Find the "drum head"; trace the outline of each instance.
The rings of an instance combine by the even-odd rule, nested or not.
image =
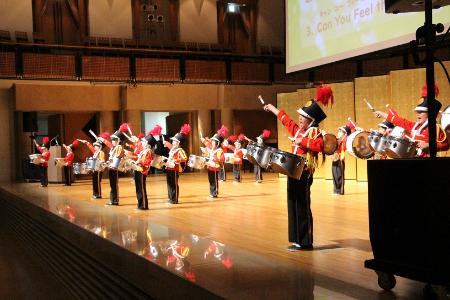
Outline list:
[[[323,153],[327,155],[333,155],[336,150],[338,146],[338,144],[337,137],[333,134],[328,133],[323,136],[324,148],[324,149]]]
[[[450,105],[445,108],[446,109],[442,112],[441,119],[441,126],[447,133],[450,132]]]
[[[366,131],[362,131],[356,135],[352,142],[352,148],[354,153],[357,158],[364,159],[368,159],[374,156],[375,151],[373,149],[370,145],[368,137],[370,133]]]

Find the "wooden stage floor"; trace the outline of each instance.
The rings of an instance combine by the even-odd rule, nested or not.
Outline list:
[[[290,252],[286,249],[289,244],[287,238],[286,180],[273,173],[264,173],[264,183],[254,183],[253,174],[245,173],[241,183],[234,183],[229,172],[228,181],[219,183],[219,198],[209,198],[209,188],[206,173],[187,173],[180,176],[180,203],[176,205],[168,204],[165,178],[164,174],[148,176],[147,183],[150,211],[137,211],[133,179],[125,176],[119,179],[120,192],[120,207],[105,207],[109,193],[109,183],[107,177],[102,180],[103,199],[91,200],[91,181],[87,179],[79,180],[69,187],[61,184],[51,184],[46,188],[40,188],[38,183],[3,183],[1,187],[55,213],[108,239],[108,226],[116,216],[124,217],[131,224],[145,224],[146,228],[164,228],[185,234],[192,254],[197,253],[204,259],[216,259],[227,272],[226,279],[211,267],[205,267],[205,262],[196,264],[194,258],[190,263],[190,270],[197,273],[196,277],[199,284],[227,298],[270,298],[274,298],[310,299],[421,299],[423,283],[397,277],[397,286],[389,293],[378,287],[376,272],[364,268],[364,260],[373,258],[369,238],[368,219],[367,182],[346,181],[346,195],[332,195],[332,180],[316,179],[312,187],[312,206],[314,221],[314,251]],[[123,231],[115,242],[127,248],[136,238],[132,231]],[[281,275],[290,284],[278,284],[276,277]],[[201,244],[204,249],[196,251],[194,246]],[[215,283],[209,282],[207,278],[215,278]],[[154,236],[163,237],[161,231]],[[136,250],[137,254],[144,255],[142,251]]]

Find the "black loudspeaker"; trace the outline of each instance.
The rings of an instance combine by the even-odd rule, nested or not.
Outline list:
[[[35,112],[23,112],[23,132],[36,132],[38,131],[37,118],[37,113]]]
[[[385,12],[388,13],[395,13],[393,14],[399,13],[412,12],[425,11],[425,1],[421,0],[385,0]],[[433,10],[450,4],[450,0],[433,0],[432,4]]]

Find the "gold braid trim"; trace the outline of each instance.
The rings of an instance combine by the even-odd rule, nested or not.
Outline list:
[[[312,170],[314,170],[317,166],[318,168],[318,154],[308,150],[306,154],[307,167]],[[310,139],[314,140],[315,139],[321,134],[320,130],[317,128],[313,128],[308,134],[307,138]],[[309,143],[310,141],[308,140],[307,146],[309,149]]]

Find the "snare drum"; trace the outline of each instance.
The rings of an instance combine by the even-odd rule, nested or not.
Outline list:
[[[110,159],[110,162],[108,166],[109,168],[114,170],[118,170],[120,163],[121,165],[122,158],[120,157],[112,157],[114,158]],[[123,166],[123,163],[122,164]]]
[[[411,158],[415,156],[417,151],[417,148],[415,143],[403,138],[394,137],[389,135],[388,139],[388,143],[386,149],[385,147],[385,152],[388,157],[393,158]]]
[[[64,158],[55,158],[54,161],[56,167],[60,167],[61,168],[65,166],[65,162]]]
[[[388,138],[381,133],[374,131],[373,131],[369,134],[368,139],[369,143],[373,150],[377,152],[378,153],[383,154],[385,153],[385,149],[387,146],[388,142]]]
[[[446,109],[442,112],[441,121],[441,126],[446,132],[450,131],[450,105],[445,108]]]
[[[370,145],[368,138],[370,132],[364,131],[359,130],[352,133],[347,137],[346,146],[346,151],[353,156],[357,158],[364,159],[368,159],[374,156],[375,152]]]
[[[132,165],[131,159],[127,158],[122,158],[119,163],[117,170],[124,173],[130,170],[134,170],[134,167]]]
[[[305,165],[305,159],[301,156],[296,155],[288,152],[283,151],[279,149],[276,149],[271,158],[271,162],[270,163],[272,170],[296,179],[299,180],[301,176],[303,169]]]
[[[41,154],[31,154],[29,155],[30,163],[32,163],[38,165],[42,164],[45,161],[42,158]]]
[[[154,154],[152,159],[151,166],[158,169],[162,169],[165,164],[165,162],[167,159],[166,157],[155,154]]]
[[[246,153],[245,158],[251,162],[253,164],[257,164],[256,158],[255,160],[256,155],[254,154],[256,150],[255,145],[257,144],[251,143],[247,145],[246,149]]]
[[[234,153],[224,153],[225,159],[225,163],[232,164],[234,163]]]
[[[89,171],[95,171],[97,160],[96,158],[90,157],[88,158],[86,158],[86,162],[87,168]]]
[[[197,169],[203,169],[205,166],[205,160],[207,160],[203,157],[192,154],[189,157],[189,159],[187,165],[192,168]]]
[[[73,173],[76,175],[81,175],[88,174],[87,166],[86,163],[74,163],[73,166]]]
[[[256,152],[254,153],[256,156],[255,158],[259,166],[264,169],[267,169],[269,165],[273,154],[273,153],[278,150],[275,148],[256,145]]]

